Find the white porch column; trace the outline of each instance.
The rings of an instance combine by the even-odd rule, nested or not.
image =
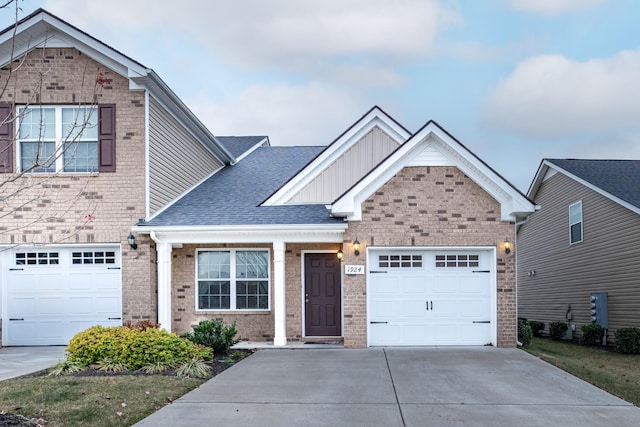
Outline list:
[[[169,332],[171,332],[171,322],[172,318],[171,305],[171,277],[172,247],[170,243],[161,242],[157,242],[157,264],[158,298],[158,323]]]
[[[274,323],[275,327],[274,336],[274,346],[282,346],[286,345],[286,303],[285,280],[285,243],[282,241],[273,241],[274,263],[274,314]]]

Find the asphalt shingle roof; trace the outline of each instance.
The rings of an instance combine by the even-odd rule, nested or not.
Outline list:
[[[235,225],[286,224],[330,224],[343,223],[342,218],[332,218],[324,205],[308,205],[258,206],[267,198],[290,179],[325,147],[301,147],[261,147],[233,166],[227,166],[212,176],[152,220],[140,225],[163,226]]]
[[[267,138],[266,136],[216,136],[216,139],[236,158],[240,157],[240,156],[260,142]]]
[[[640,160],[591,160],[569,159],[547,159],[547,161],[584,180],[610,194],[636,207],[640,208]]]

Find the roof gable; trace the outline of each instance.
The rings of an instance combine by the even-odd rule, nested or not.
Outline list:
[[[369,133],[378,128],[398,144],[402,144],[410,135],[406,129],[377,106],[374,106],[330,144],[297,174],[264,201],[263,205],[268,206],[285,204],[289,202],[307,186],[324,173],[342,157],[358,144]]]
[[[224,163],[232,163],[236,160],[211,133],[155,72],[74,26],[43,9],[37,9],[36,11],[0,32],[0,66],[4,66],[34,49],[48,47],[68,47],[76,49],[107,68],[129,79],[130,90],[146,90],[168,110],[191,133],[210,151]]]
[[[350,220],[361,220],[361,204],[405,166],[455,166],[459,169],[501,204],[501,219],[505,221],[514,221],[535,211],[535,205],[512,185],[435,122],[431,120],[355,185],[332,203],[331,211],[334,216],[343,216]]]
[[[636,213],[640,214],[640,160],[596,160],[574,159],[543,159],[529,190],[528,196],[535,200],[536,195],[542,183],[557,173],[561,173],[609,199],[631,210]]]

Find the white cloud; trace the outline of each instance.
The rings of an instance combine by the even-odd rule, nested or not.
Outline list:
[[[272,145],[326,145],[334,139],[371,106],[335,86],[319,83],[311,83],[299,86],[277,85],[270,86],[260,85],[250,86],[238,97],[220,102],[204,97],[187,101],[196,115],[209,127],[215,135],[268,135]]]
[[[353,62],[353,56],[409,59],[429,55],[434,49],[438,33],[458,19],[457,12],[446,5],[435,0],[399,0],[392,2],[385,0],[323,0],[305,1],[283,0],[241,0],[230,2],[213,2],[209,0],[193,0],[185,3],[172,0],[112,0],[108,2],[79,2],[75,0],[46,0],[45,7],[82,29],[93,31],[97,27],[109,28],[115,37],[125,34],[144,33],[145,29],[165,28],[167,32],[186,37],[194,37],[214,55],[224,54],[227,58],[244,67],[258,67],[298,69],[310,72],[321,61],[331,60],[340,63],[348,59]]]
[[[610,58],[577,62],[560,55],[543,55],[530,58],[518,63],[512,74],[501,80],[488,96],[482,114],[482,122],[496,128],[534,137],[552,137],[594,131],[603,131],[620,128],[639,128],[638,115],[640,111],[640,50],[623,51]]]
[[[515,9],[522,10],[550,17],[554,17],[592,8],[605,2],[608,0],[508,0],[508,4]]]

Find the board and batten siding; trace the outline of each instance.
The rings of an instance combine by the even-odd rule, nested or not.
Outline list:
[[[562,173],[557,173],[543,182],[534,200],[542,208],[532,215],[529,221],[520,227],[518,235],[518,316],[533,320],[542,321],[547,324],[552,321],[567,321],[567,311],[570,305],[573,318],[568,323],[574,324],[579,337],[581,326],[590,323],[589,297],[591,292],[608,291],[608,341],[612,340],[616,329],[623,327],[640,327],[640,220],[639,215],[573,180]],[[569,241],[569,205],[582,200],[583,220],[583,242],[571,245]]]
[[[357,182],[399,146],[397,142],[377,126],[365,135],[287,202],[289,204],[312,203],[331,203]]]
[[[224,165],[194,137],[170,114],[155,100],[150,97],[149,112],[149,171],[150,175],[149,190],[149,206],[151,216],[192,187]]]

